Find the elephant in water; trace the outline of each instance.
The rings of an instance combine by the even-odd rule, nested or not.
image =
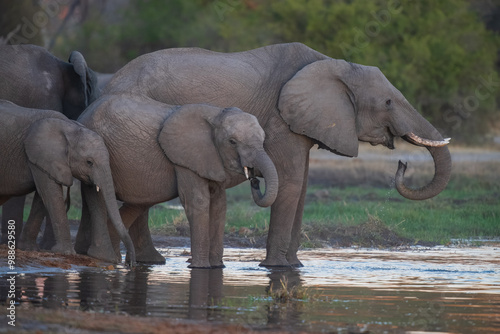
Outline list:
[[[301,227],[309,162],[309,150],[315,144],[336,154],[351,157],[358,156],[358,141],[368,142],[374,145],[381,144],[393,150],[393,137],[400,137],[413,144],[427,148],[435,161],[435,173],[433,180],[422,189],[409,189],[404,182],[404,164],[399,167],[396,179],[397,190],[406,198],[418,200],[430,198],[440,193],[447,185],[451,171],[451,157],[443,137],[405,98],[388,80],[379,69],[330,58],[300,43],[272,45],[248,51],[233,53],[221,53],[195,48],[166,49],[143,55],[133,60],[116,73],[104,90],[104,94],[115,94],[129,92],[169,104],[206,103],[219,106],[236,106],[256,116],[266,133],[264,147],[275,164],[281,184],[276,200],[272,205],[266,257],[261,266],[302,266],[296,254],[300,244]],[[141,235],[133,230],[144,228],[145,220],[139,220],[130,227],[131,238]],[[144,244],[140,247],[154,248],[152,244]]]
[[[36,249],[36,241],[45,207],[52,222],[56,243],[50,250],[66,254],[74,254],[63,196],[62,186],[71,187],[74,177],[93,189],[100,189],[99,195],[105,207],[92,206],[91,215],[108,214],[130,254],[131,265],[135,262],[135,253],[132,241],[121,220],[114,192],[113,181],[109,164],[109,154],[101,137],[91,130],[55,111],[24,108],[4,100],[0,100],[0,205],[13,196],[25,195],[36,190],[33,206],[39,210],[32,211],[20,238],[15,240],[25,249]],[[111,247],[106,224],[99,226],[93,224],[89,255],[101,259],[113,262],[121,262],[121,257],[102,257],[107,253],[105,249]]]
[[[190,225],[192,262],[189,267],[204,268],[222,267],[223,241],[226,207],[225,189],[250,179],[253,199],[260,206],[270,206],[275,200],[278,190],[278,177],[275,167],[263,147],[265,135],[256,117],[235,108],[223,109],[203,104],[176,106],[170,106],[146,97],[130,94],[104,95],[86,109],[78,121],[102,136],[110,153],[110,162],[117,198],[125,203],[120,210],[124,224],[127,228],[138,218],[146,220],[136,241],[143,252],[137,254],[137,262],[165,263],[165,259],[153,248],[140,247],[144,243],[152,244],[147,224],[147,212],[152,205],[179,197],[184,208]],[[86,253],[88,234],[83,219],[77,237],[76,252]],[[262,176],[265,181],[265,194],[261,193],[257,176]],[[83,200],[88,200],[88,193]]]
[[[40,46],[32,45],[0,45],[0,99],[8,100],[22,107],[39,109],[54,110],[62,113],[70,119],[76,120],[86,107],[100,95],[99,80],[93,70],[89,68],[82,54],[77,51],[71,52],[68,62],[62,61]],[[19,237],[22,229],[23,211],[26,196],[11,198],[2,208],[2,243],[6,243],[7,237],[7,222],[11,219],[16,221],[16,233]],[[47,233],[47,227],[44,236],[44,247],[49,248],[53,246],[53,236]],[[109,77],[103,77],[103,81],[108,81]]]

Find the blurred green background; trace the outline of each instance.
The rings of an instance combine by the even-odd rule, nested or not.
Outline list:
[[[0,35],[10,43],[28,42],[45,46],[62,59],[66,59],[71,51],[76,49],[82,52],[93,69],[107,73],[114,72],[129,61],[142,54],[164,48],[194,46],[225,52],[240,51],[275,43],[290,42],[301,42],[329,56],[367,65],[378,66],[390,80],[420,112],[446,135],[463,144],[493,143],[500,135],[499,107],[500,103],[500,36],[500,0],[423,0],[415,1],[377,0],[371,1],[357,0],[157,0],[5,0],[0,3]]]

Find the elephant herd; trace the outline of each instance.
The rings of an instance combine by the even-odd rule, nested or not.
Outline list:
[[[238,53],[221,53],[195,48],[166,49],[139,56],[111,76],[91,71],[80,52],[72,52],[67,63],[57,58],[43,48],[31,45],[0,45],[0,205],[4,204],[2,218],[2,242],[7,240],[7,220],[15,220],[17,224],[17,247],[38,250],[37,239],[43,218],[47,216],[45,235],[39,246],[55,252],[86,254],[109,262],[121,262],[120,239],[127,249],[127,262],[163,264],[166,260],[154,247],[148,226],[148,213],[151,206],[178,197],[184,207],[191,229],[191,268],[223,267],[223,240],[226,209],[226,189],[249,180],[253,199],[258,206],[272,206],[264,266],[302,266],[298,256],[309,161],[309,151],[315,144],[340,156],[357,157],[359,141],[394,148],[393,139],[398,137],[429,150],[435,162],[434,179],[418,190],[407,187],[404,181],[406,165],[400,162],[396,176],[396,189],[406,198],[418,200],[430,198],[440,193],[447,185],[451,169],[451,158],[445,138],[414,109],[378,68],[360,65],[330,58],[299,43],[272,45]],[[81,181],[82,217],[74,246],[71,241],[63,190],[73,184],[73,177]],[[23,196],[35,191],[28,221],[22,229]],[[260,190],[259,176],[265,181],[264,193]]]

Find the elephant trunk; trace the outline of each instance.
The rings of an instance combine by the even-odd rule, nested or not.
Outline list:
[[[447,186],[451,173],[451,156],[447,146],[425,146],[429,151],[433,158],[435,169],[434,176],[430,183],[418,189],[411,189],[406,186],[404,180],[404,176],[407,166],[406,164],[400,161],[396,175],[395,181],[398,192],[405,198],[413,200],[423,200],[431,198],[440,193]],[[408,140],[414,143],[414,140]]]
[[[263,150],[258,152],[255,161],[255,166],[261,173],[265,181],[265,192],[263,195],[259,186],[259,180],[254,177],[249,178],[251,182],[251,190],[254,202],[259,206],[263,207],[267,207],[273,204],[276,198],[278,191],[278,175],[275,167],[272,161],[266,153]]]
[[[107,212],[111,222],[112,223],[124,244],[129,254],[130,264],[131,267],[135,266],[136,261],[135,250],[132,240],[127,230],[124,225],[120,215],[112,181],[106,181],[102,186],[102,195],[104,199],[106,207]],[[109,179],[112,180],[111,173],[109,173]],[[99,185],[97,189],[99,192]]]

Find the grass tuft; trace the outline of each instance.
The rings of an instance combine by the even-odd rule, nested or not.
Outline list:
[[[281,303],[287,303],[287,302],[300,300],[301,301],[314,301],[320,299],[320,294],[307,287],[305,287],[299,284],[295,285],[289,284],[288,280],[285,276],[279,280],[279,284],[275,285],[273,281],[267,290],[267,295],[274,300]]]

